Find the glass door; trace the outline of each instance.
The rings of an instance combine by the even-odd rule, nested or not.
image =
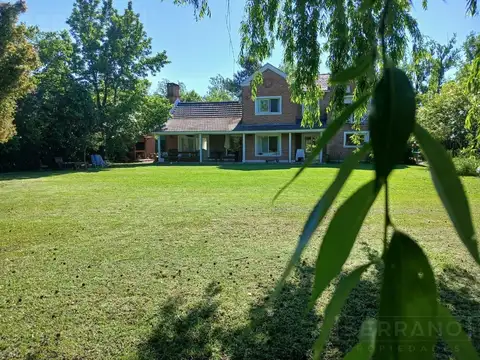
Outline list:
[[[319,134],[303,134],[303,147],[305,151],[305,155],[307,159],[312,153],[316,145],[319,138]],[[321,161],[321,152],[318,160]]]

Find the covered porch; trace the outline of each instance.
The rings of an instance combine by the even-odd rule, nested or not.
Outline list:
[[[217,163],[221,162],[244,163],[265,163],[272,162],[291,163],[302,161],[309,156],[323,130],[315,129],[304,129],[290,132],[274,131],[242,132],[233,131],[218,133],[219,132],[205,133],[182,132],[180,133],[156,134],[157,142],[158,159],[159,163],[178,163],[182,162],[199,163]],[[315,161],[319,163],[323,162],[323,150]]]

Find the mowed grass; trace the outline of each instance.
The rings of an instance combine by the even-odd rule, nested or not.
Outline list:
[[[300,231],[313,205],[334,178],[336,167],[317,167],[308,170],[272,205],[272,199],[277,190],[296,172],[297,167],[252,166],[144,166],[85,172],[24,173],[0,175],[0,358],[69,359],[310,359],[312,346],[321,324],[323,311],[334,289],[335,283],[323,295],[314,311],[306,313],[317,249],[333,211],[322,225],[281,295],[267,311],[264,307],[295,246]],[[391,180],[391,214],[394,224],[417,240],[428,255],[437,277],[440,297],[461,320],[479,350],[480,271],[461,244],[437,196],[426,167],[396,169]],[[367,273],[346,304],[333,332],[325,354],[328,359],[340,359],[356,342],[359,326],[366,317],[375,316],[378,303],[378,280],[382,269],[377,267]],[[344,270],[348,271],[379,253],[382,247],[383,194],[371,209]],[[480,232],[480,179],[463,177],[476,229]],[[374,177],[373,171],[367,168],[354,171],[335,204],[334,210],[361,185]],[[436,352],[439,359],[451,356],[440,343]]]

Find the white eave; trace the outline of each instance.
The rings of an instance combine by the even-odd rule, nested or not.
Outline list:
[[[288,75],[276,67],[270,64],[271,63],[267,63],[261,67],[258,71],[261,73],[266,72],[264,71],[269,70],[273,72],[286,79]],[[243,82],[241,84],[242,87],[246,86],[250,86],[250,84],[253,79],[254,75],[251,75]]]

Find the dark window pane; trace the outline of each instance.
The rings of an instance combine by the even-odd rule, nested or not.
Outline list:
[[[270,99],[270,112],[274,112],[273,113],[281,111],[279,109],[279,99]]]
[[[274,153],[278,151],[278,138],[276,137],[269,137],[269,152],[270,152]]]

